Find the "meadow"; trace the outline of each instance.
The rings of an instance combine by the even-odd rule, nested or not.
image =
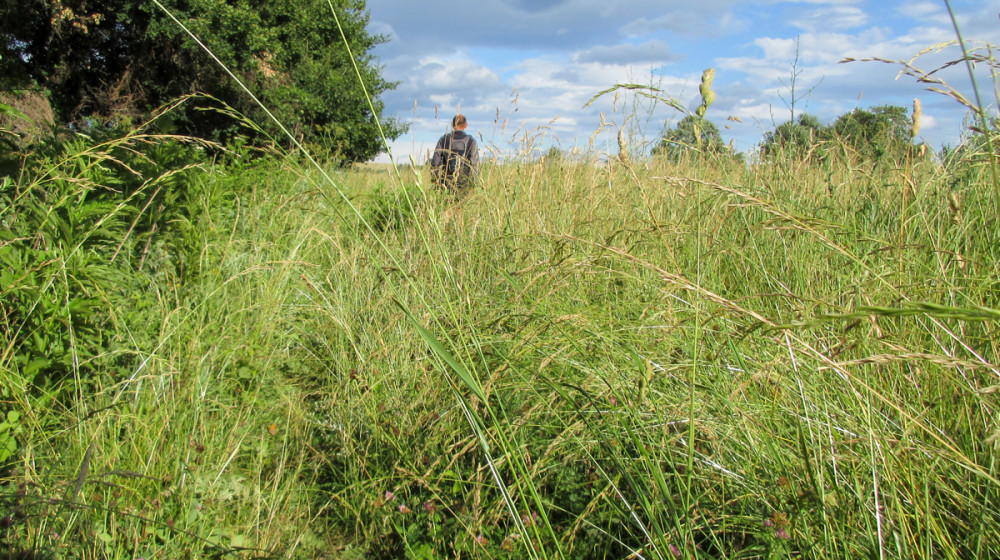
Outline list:
[[[480,186],[460,199],[430,188],[426,168],[371,169],[312,168],[293,158],[231,155],[219,163],[188,163],[212,145],[140,132],[39,156],[30,172],[2,179],[2,277],[0,479],[0,550],[8,558],[841,558],[986,558],[1000,555],[1000,424],[998,204],[990,160],[971,153],[945,163],[926,158],[870,162],[842,145],[745,164],[727,156],[599,161],[596,156],[484,162]]]

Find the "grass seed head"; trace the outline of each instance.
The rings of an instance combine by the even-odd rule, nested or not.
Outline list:
[[[620,129],[619,129],[617,138],[619,151],[619,158],[622,163],[626,164],[630,163],[630,158],[625,133],[624,126]]]

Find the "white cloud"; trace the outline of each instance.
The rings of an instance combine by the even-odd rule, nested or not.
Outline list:
[[[496,73],[483,65],[467,59],[436,60],[432,59],[425,59],[417,66],[411,79],[418,88],[425,91],[444,90],[453,92],[465,90],[482,91],[491,91],[501,82]]]
[[[817,10],[810,10],[792,19],[792,23],[798,27],[813,32],[824,30],[845,30],[857,28],[867,24],[869,20],[868,14],[859,8],[854,6],[837,5]]]
[[[402,82],[397,90],[382,95],[388,111],[411,123],[411,133],[394,144],[406,154],[424,147],[447,129],[450,117],[460,106],[485,144],[497,149],[526,140],[585,144],[604,119],[620,127],[630,113],[634,122],[646,118],[654,135],[663,121],[679,120],[679,113],[630,93],[605,96],[584,110],[583,105],[597,93],[618,83],[652,83],[691,109],[699,102],[698,85],[702,69],[716,67],[716,102],[708,111],[725,136],[737,138],[740,149],[748,149],[778,122],[788,119],[792,75],[796,83],[796,112],[807,111],[828,122],[854,107],[884,104],[909,105],[916,96],[924,102],[923,135],[930,141],[942,141],[958,132],[963,110],[946,97],[928,93],[910,77],[897,78],[899,66],[870,62],[839,63],[844,57],[906,60],[927,46],[954,38],[949,14],[932,0],[872,2],[849,0],[702,0],[677,11],[661,0],[633,0],[617,3],[604,0],[485,0],[475,3],[456,0],[440,0],[431,8],[414,10],[411,0],[382,0],[368,4],[373,16],[369,31],[392,35],[392,43],[376,48],[387,80]],[[957,15],[967,39],[1000,41],[995,8],[966,2]],[[918,59],[918,65],[931,70],[958,56],[956,49]],[[940,74],[959,88],[968,82],[962,67]],[[744,119],[742,123],[724,120],[731,115]]]
[[[930,18],[939,19],[945,16],[946,12],[941,2],[923,1],[916,1],[903,4],[896,9],[899,16],[918,20]]]

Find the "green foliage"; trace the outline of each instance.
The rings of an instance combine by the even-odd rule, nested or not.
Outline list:
[[[21,385],[58,390],[71,378],[84,383],[103,365],[97,358],[114,345],[119,306],[134,308],[133,293],[147,277],[140,272],[148,259],[184,263],[188,256],[176,249],[183,212],[183,201],[192,164],[201,157],[199,149],[177,137],[159,138],[136,133],[103,141],[77,140],[49,145],[45,151],[27,155],[19,183],[6,178],[0,184],[0,293],[3,302],[0,316],[8,336],[7,344]],[[151,247],[174,246],[173,257],[162,257]],[[164,280],[181,273],[160,267],[156,271]]]
[[[28,118],[24,113],[9,105],[0,102],[0,143],[5,151],[15,147],[14,140],[18,137],[14,130],[13,122],[16,120],[27,120]]]
[[[912,149],[910,134],[912,123],[907,108],[898,106],[877,106],[868,110],[859,108],[838,117],[831,127],[834,136],[853,149],[863,158],[877,161],[883,158],[898,158],[910,153]]]
[[[797,121],[787,121],[779,125],[775,130],[766,133],[761,146],[762,152],[766,155],[776,155],[788,152],[801,155],[821,142],[830,138],[831,132],[829,128],[821,124],[818,118],[812,115],[804,113],[799,116]]]
[[[0,219],[15,232],[3,255],[30,255],[4,283],[2,302],[16,302],[1,331],[4,385],[0,448],[10,450],[0,504],[14,515],[0,534],[5,550],[48,549],[79,557],[318,557],[331,552],[346,558],[623,558],[638,551],[647,558],[868,557],[890,542],[900,557],[992,557],[998,550],[995,445],[995,378],[998,287],[991,284],[999,245],[977,200],[985,186],[974,181],[951,189],[952,174],[925,161],[873,169],[835,158],[823,165],[780,159],[749,167],[723,158],[717,166],[659,160],[626,171],[576,162],[489,164],[483,184],[458,203],[441,193],[391,185],[380,172],[340,170],[334,186],[282,161],[192,166],[200,152],[190,144],[132,139],[97,150],[84,144],[39,158],[22,185],[7,179]],[[23,332],[76,331],[78,382],[24,387],[19,355],[34,352]],[[79,324],[68,328],[66,301],[88,296],[99,339]],[[48,296],[22,278],[32,270],[52,281]],[[343,188],[342,201],[323,192]]]
[[[62,119],[88,129],[87,122],[114,123],[124,119],[143,120],[157,107],[184,94],[202,92],[221,100],[258,124],[262,132],[245,131],[223,113],[198,111],[192,102],[173,114],[173,132],[228,142],[237,134],[249,134],[256,143],[272,138],[285,142],[270,119],[204,51],[154,4],[129,0],[103,0],[70,8],[51,0],[35,0],[26,4],[5,4],[0,10],[0,34],[7,38],[0,47],[0,90],[35,84],[51,91],[51,99]],[[346,161],[366,160],[383,150],[376,123],[383,107],[378,95],[396,85],[384,80],[371,50],[386,38],[367,34],[365,2],[357,0],[337,0],[333,5],[358,66],[360,82],[329,3],[319,0],[305,2],[246,0],[236,2],[192,1],[163,3],[169,11],[187,24],[221,61],[250,87],[295,136]],[[388,118],[382,124],[388,138],[395,138],[406,129],[400,122]],[[373,96],[373,110],[364,98],[363,87]],[[202,98],[201,108],[223,108]]]
[[[371,193],[367,202],[364,206],[363,217],[375,232],[383,233],[393,230],[402,230],[412,225],[413,220],[416,219],[415,210],[420,203],[422,196],[421,190],[417,186],[408,187],[405,193],[396,188],[380,184]]]
[[[0,466],[1,468],[16,451],[18,446],[17,437],[22,433],[23,429],[20,422],[20,413],[14,410],[10,410],[4,414],[0,412]]]
[[[694,115],[688,115],[679,121],[676,126],[665,131],[659,144],[653,148],[653,155],[660,155],[674,161],[682,159],[692,154],[711,155],[720,155],[730,153],[729,147],[723,142],[719,129],[710,120]]]
[[[797,157],[811,157],[816,154],[822,159],[828,157],[831,146],[839,145],[848,148],[853,157],[877,163],[883,161],[894,161],[908,157],[924,157],[928,156],[926,147],[911,144],[913,128],[912,120],[906,108],[897,106],[880,106],[869,109],[856,109],[837,118],[831,126],[823,125],[815,116],[803,113],[796,122],[788,121],[778,125],[774,131],[766,133],[761,145],[762,155],[772,158]]]
[[[995,557],[1000,553],[1000,474],[997,470],[996,383],[1000,286],[996,281],[999,245],[995,214],[980,203],[988,186],[970,157],[940,165],[910,157],[892,166],[858,165],[857,154],[809,162],[788,151],[751,167],[731,158],[660,158],[640,166],[608,166],[579,161],[486,163],[481,184],[461,200],[423,188],[423,175],[393,184],[373,172],[307,170],[279,160],[205,159],[221,148],[174,137],[96,129],[92,140],[78,138],[29,155],[21,175],[0,178],[0,359],[0,459],[1,549],[84,558],[164,557],[560,558]],[[686,123],[688,153],[709,150],[704,121]]]

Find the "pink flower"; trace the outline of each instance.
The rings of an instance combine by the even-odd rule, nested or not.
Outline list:
[[[683,555],[682,554],[679,548],[673,544],[669,544],[668,547],[670,551],[674,557],[679,558]]]
[[[411,512],[410,508],[409,508],[404,504],[400,504],[398,508],[399,512],[403,514],[407,514]]]
[[[376,507],[381,507],[390,501],[394,499],[395,495],[390,491],[386,491],[383,496],[379,496],[376,501]]]
[[[785,528],[780,528],[775,531],[775,537],[780,539],[784,539],[785,540],[790,539],[790,535]]]

